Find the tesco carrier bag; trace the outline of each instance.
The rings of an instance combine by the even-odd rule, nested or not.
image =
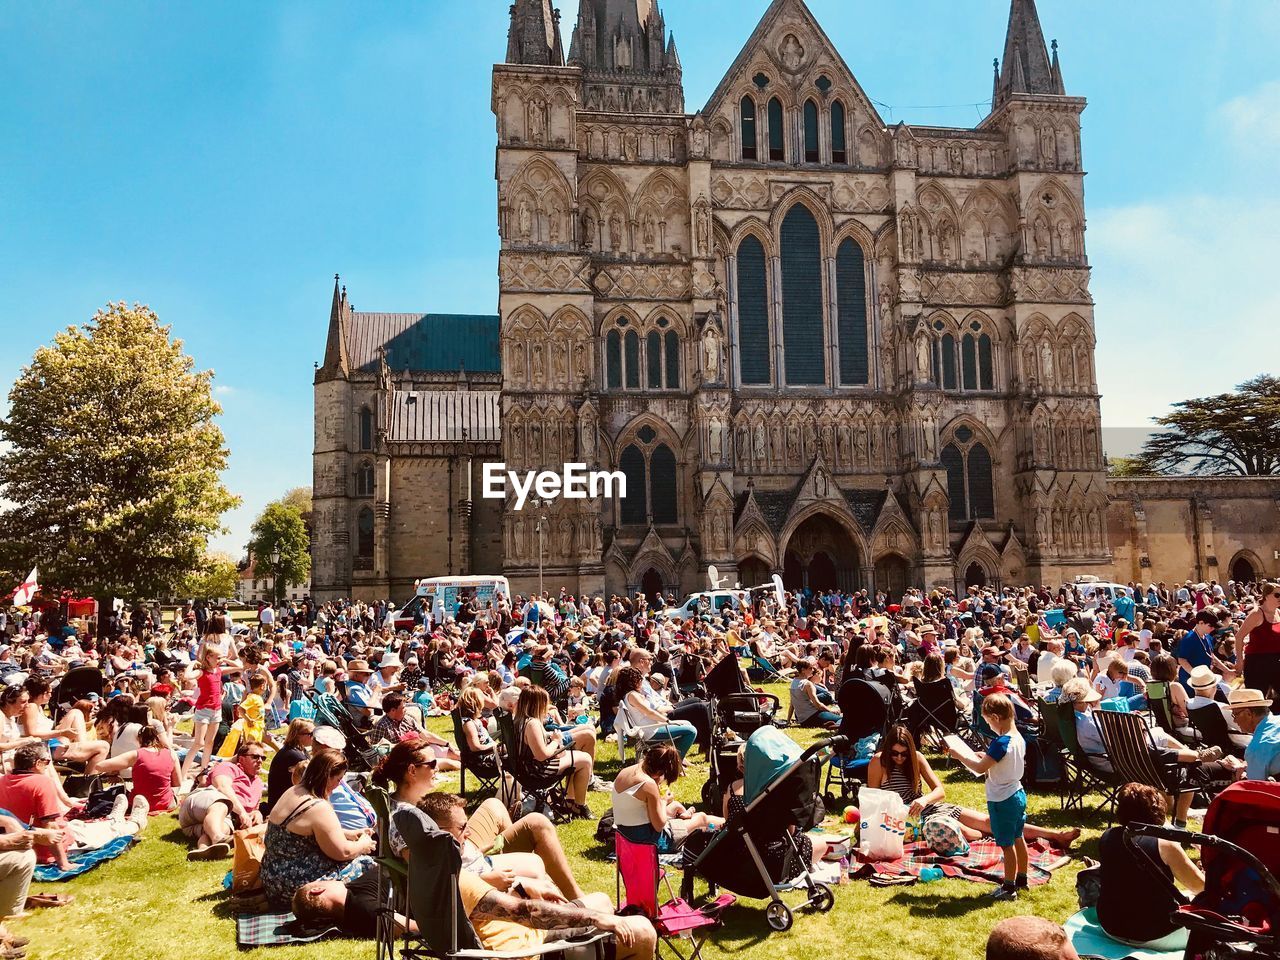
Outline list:
[[[876,862],[897,860],[903,857],[908,808],[899,795],[891,791],[863,787],[859,792],[859,802],[861,817],[859,836],[859,854],[863,860]]]

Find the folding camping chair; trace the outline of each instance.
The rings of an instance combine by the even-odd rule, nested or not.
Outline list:
[[[1010,656],[1009,664],[1013,672],[1018,692],[1027,702],[1033,702],[1036,698],[1031,679],[1030,671],[1028,665]]]
[[[1145,720],[1140,714],[1095,710],[1092,715],[1097,725],[1114,771],[1125,782],[1142,783],[1175,797],[1195,789],[1187,780],[1185,767],[1171,761],[1156,748]],[[1114,819],[1114,798],[1111,812]]]
[[[836,697],[842,717],[837,736],[846,741],[832,753],[822,788],[823,799],[827,809],[834,811],[855,800],[861,785],[865,781],[869,760],[856,758],[856,748],[859,741],[871,735],[883,736],[890,723],[891,713],[891,695],[884,685],[857,678],[850,678],[841,685]],[[832,781],[839,778],[840,795],[832,791]]]
[[[665,723],[654,723],[642,724],[635,721],[625,703],[619,701],[614,721],[614,731],[616,735],[619,758],[622,766],[627,766],[627,744],[633,745],[635,755],[638,756],[641,748],[652,741],[670,741],[672,737],[664,732],[669,726]]]
[[[1116,792],[1127,781],[1112,771],[1108,771],[1099,766],[1096,757],[1087,753],[1080,744],[1076,726],[1075,712],[1072,705],[1059,702],[1057,715],[1059,736],[1065,746],[1064,763],[1067,779],[1065,800],[1062,809],[1083,809],[1084,797],[1094,790],[1101,791],[1106,801],[1114,808]]]
[[[1042,721],[1042,733],[1040,741],[1044,748],[1056,752],[1061,763],[1062,775],[1059,784],[1060,808],[1065,809],[1070,791],[1070,786],[1072,758],[1063,740],[1059,719],[1060,715],[1059,704],[1040,697],[1035,702]]]
[[[932,731],[940,736],[958,735],[967,740],[970,736],[969,724],[956,702],[951,681],[944,677],[927,683],[919,679],[913,681],[916,699],[907,712],[909,725],[918,745],[922,742],[923,735]]]
[[[621,915],[637,912],[649,919],[662,942],[681,960],[700,960],[701,951],[710,930],[720,925],[719,912],[737,899],[725,894],[707,907],[697,909],[675,896],[666,872],[659,864],[657,845],[629,841],[619,832],[614,832],[617,861],[616,897]],[[675,941],[685,938],[690,941],[691,952],[687,956],[681,952]],[[663,882],[667,886],[668,902],[659,905],[659,887]]]
[[[396,826],[409,850],[406,914],[417,926],[417,933],[406,932],[400,941],[399,957],[408,960],[497,960],[511,955],[484,949],[465,911],[459,891],[461,856],[455,838],[442,831],[429,831],[419,817],[403,812],[394,813]],[[597,960],[603,960],[605,943],[612,935],[599,931],[577,940],[558,940],[520,951],[522,956],[544,956],[561,954],[568,950],[594,946]],[[393,943],[391,956],[396,955]]]
[[[1188,710],[1189,719],[1205,746],[1219,746],[1226,755],[1242,757],[1244,749],[1233,741],[1224,715],[1217,702]]]
[[[1156,724],[1170,734],[1178,733],[1181,738],[1182,732],[1177,729],[1172,710],[1172,706],[1167,682],[1154,681],[1146,684],[1145,695],[1148,708]]]
[[[469,771],[479,783],[477,792],[484,793],[491,792],[498,796],[505,806],[509,806],[509,799],[502,764],[499,745],[495,742],[490,749],[480,752],[471,749],[465,735],[464,724],[459,707],[451,711],[455,741],[458,746],[460,761],[460,779],[459,792],[465,796],[466,792],[466,776]]]
[[[535,810],[542,810],[554,823],[564,823],[572,819],[566,808],[566,798],[565,786],[572,772],[572,768],[549,776],[528,768],[521,760],[523,752],[518,741],[513,714],[500,710],[495,713],[502,745],[507,759],[507,770],[512,776],[525,799],[533,798]]]
[[[408,871],[407,864],[391,852],[389,841],[391,799],[387,791],[371,784],[365,787],[364,795],[376,814],[377,843],[376,862],[380,870],[380,880],[388,885],[379,889],[378,900],[380,907],[377,917],[377,960],[394,960],[395,944],[397,937],[395,914],[405,914]]]

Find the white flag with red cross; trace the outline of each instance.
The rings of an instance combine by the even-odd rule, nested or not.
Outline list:
[[[39,588],[37,580],[37,569],[33,568],[27,579],[17,588],[14,594],[12,602],[14,606],[26,606],[30,604]]]

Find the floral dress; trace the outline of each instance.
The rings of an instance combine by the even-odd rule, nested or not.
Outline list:
[[[359,876],[372,865],[373,859],[367,856],[360,856],[347,863],[334,860],[323,852],[314,837],[291,833],[286,827],[303,812],[322,801],[314,798],[300,802],[281,824],[269,823],[265,835],[265,848],[260,871],[260,878],[266,898],[274,909],[289,910],[294,895],[298,889],[309,883],[320,880],[348,881]]]

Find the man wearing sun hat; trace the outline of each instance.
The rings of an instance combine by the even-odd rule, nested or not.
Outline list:
[[[1260,690],[1244,688],[1231,691],[1228,698],[1228,707],[1241,731],[1250,735],[1251,739],[1245,750],[1246,775],[1249,780],[1265,780],[1280,776],[1280,717],[1271,713],[1272,703]]]
[[[372,721],[373,707],[377,701],[368,681],[374,672],[367,661],[362,659],[353,659],[347,662],[346,703],[356,719],[369,723]]]
[[[1186,707],[1187,711],[1195,711],[1207,706],[1218,708],[1224,716],[1230,738],[1237,747],[1246,747],[1250,740],[1249,735],[1240,730],[1226,701],[1227,689],[1220,676],[1206,666],[1199,666],[1191,671],[1188,681],[1194,695],[1187,700]]]

